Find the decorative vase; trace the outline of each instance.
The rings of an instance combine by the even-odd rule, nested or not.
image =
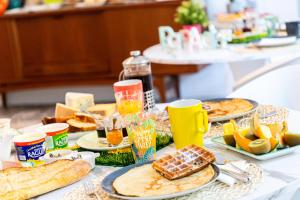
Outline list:
[[[183,29],[186,30],[190,30],[194,27],[197,29],[200,34],[202,31],[202,26],[199,24],[193,24],[191,25],[183,25]]]

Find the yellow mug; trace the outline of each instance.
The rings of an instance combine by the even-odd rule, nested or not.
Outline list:
[[[204,134],[208,129],[208,120],[207,111],[203,110],[202,106],[202,102],[200,100],[192,99],[188,99],[182,100],[175,101],[169,104],[168,108],[168,112],[174,141],[176,148],[179,149],[184,147],[188,145],[194,144],[199,146],[203,146],[203,138]]]

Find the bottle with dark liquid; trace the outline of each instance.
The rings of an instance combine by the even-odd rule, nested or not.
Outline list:
[[[146,58],[142,56],[140,51],[131,51],[130,53],[131,57],[127,58],[123,63],[124,71],[124,79],[136,79],[141,80],[143,85],[144,99],[145,110],[149,110],[154,109],[155,105],[152,76],[151,67],[150,61]]]

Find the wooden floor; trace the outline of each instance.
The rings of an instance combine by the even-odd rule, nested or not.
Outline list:
[[[42,118],[48,116],[53,116],[54,112],[55,106],[51,105],[52,106],[42,106],[34,107],[30,106],[20,107],[10,107],[6,109],[2,108],[0,108],[0,118],[11,118],[12,120],[12,125],[11,123],[12,128],[17,128],[15,129],[21,128],[39,123],[40,123]]]

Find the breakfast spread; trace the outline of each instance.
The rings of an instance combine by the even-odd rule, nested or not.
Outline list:
[[[214,154],[203,148],[199,147],[195,145],[191,145],[179,150],[174,154],[165,156],[153,162],[153,168],[157,170],[161,175],[170,180],[178,179],[184,177],[188,176],[192,174],[205,168],[215,161]]]
[[[87,176],[91,169],[91,166],[86,162],[82,160],[70,161],[72,160],[61,160],[51,163],[36,167],[9,168],[4,170],[0,171],[0,200],[23,200],[32,198],[37,196],[66,186],[78,181]]]
[[[208,113],[209,118],[223,117],[225,116],[247,112],[253,109],[253,104],[247,100],[245,99],[227,99],[229,100],[213,101],[206,101],[204,102],[206,106],[209,106],[210,110]]]

